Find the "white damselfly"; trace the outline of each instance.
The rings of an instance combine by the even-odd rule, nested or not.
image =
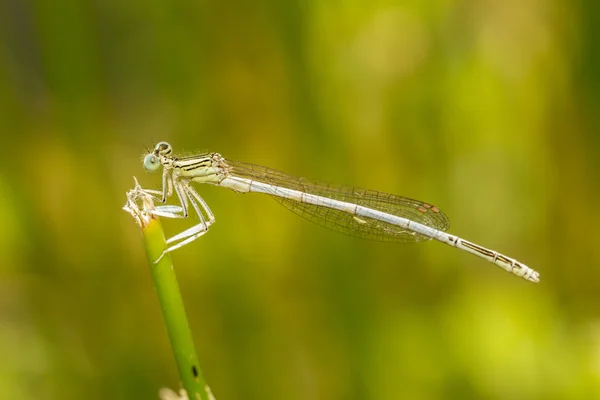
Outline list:
[[[132,205],[140,198],[149,197],[164,203],[174,192],[178,197],[180,206],[169,205],[154,207],[149,212],[155,215],[172,218],[187,218],[191,206],[199,218],[199,223],[167,240],[168,247],[162,255],[188,244],[204,234],[216,219],[206,203],[191,185],[192,182],[213,184],[243,193],[252,192],[269,194],[288,209],[322,226],[354,236],[381,241],[404,242],[417,242],[434,239],[482,258],[510,272],[531,282],[539,282],[539,273],[515,260],[504,255],[445,232],[449,225],[447,217],[436,207],[430,204],[400,196],[358,188],[326,184],[294,176],[262,166],[228,160],[217,153],[208,153],[186,157],[172,157],[172,146],[165,142],[160,142],[144,159],[144,168],[149,172],[155,172],[162,168],[162,191],[143,189],[137,185],[128,195],[128,204]]]

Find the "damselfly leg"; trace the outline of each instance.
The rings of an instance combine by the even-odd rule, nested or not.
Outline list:
[[[207,232],[209,227],[215,220],[212,212],[206,203],[192,187],[185,183],[179,182],[174,182],[168,178],[166,186],[174,189],[180,201],[181,206],[171,205],[163,205],[155,206],[154,202],[161,202],[163,191],[142,188],[135,179],[135,187],[127,193],[127,203],[124,209],[139,219],[144,215],[148,215],[161,217],[178,219],[187,217],[190,203],[201,222],[167,239],[166,243],[171,245],[165,249],[159,258],[155,262],[159,262],[165,254],[181,247],[195,240]],[[137,205],[140,201],[143,203],[141,208]]]

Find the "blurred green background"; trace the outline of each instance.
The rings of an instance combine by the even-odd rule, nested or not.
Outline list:
[[[140,160],[148,146],[165,139],[181,154],[215,150],[232,159],[265,165],[301,176],[395,193],[436,204],[451,218],[451,232],[514,257],[541,272],[541,284],[529,284],[482,260],[438,243],[407,245],[363,241],[328,231],[292,214],[266,196],[237,194],[217,187],[197,187],[218,219],[205,237],[173,254],[204,374],[217,399],[600,399],[600,215],[596,209],[600,199],[600,4],[595,0],[349,1],[226,1],[154,0],[148,1],[4,0],[0,7],[0,267],[0,399],[154,399],[160,386],[180,387],[137,225],[121,208],[136,175],[144,187],[159,188],[160,176],[145,174]],[[164,220],[166,231],[172,235],[190,224]]]

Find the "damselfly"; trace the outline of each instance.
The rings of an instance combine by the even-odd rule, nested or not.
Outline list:
[[[151,212],[159,216],[174,218],[187,218],[191,206],[200,219],[199,223],[167,240],[168,247],[163,255],[193,241],[207,232],[209,226],[215,221],[214,216],[207,204],[191,185],[192,182],[212,184],[244,193],[252,192],[269,194],[288,209],[322,226],[354,236],[381,241],[404,242],[417,242],[434,239],[482,258],[520,277],[532,282],[539,282],[539,273],[509,257],[445,232],[450,223],[442,211],[430,204],[404,197],[375,191],[344,186],[331,185],[292,176],[282,172],[262,166],[228,160],[217,153],[208,153],[187,157],[172,157],[172,146],[165,142],[160,142],[144,159],[144,168],[149,172],[155,172],[162,168],[162,191],[142,189],[137,186],[130,198],[134,200],[141,193],[164,203],[175,192],[181,206],[159,206]]]

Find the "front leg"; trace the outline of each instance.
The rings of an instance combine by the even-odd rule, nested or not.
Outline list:
[[[161,202],[165,204],[167,197],[169,197],[172,195],[173,187],[172,177],[169,177],[169,170],[165,168],[163,169],[162,182],[162,197]]]

